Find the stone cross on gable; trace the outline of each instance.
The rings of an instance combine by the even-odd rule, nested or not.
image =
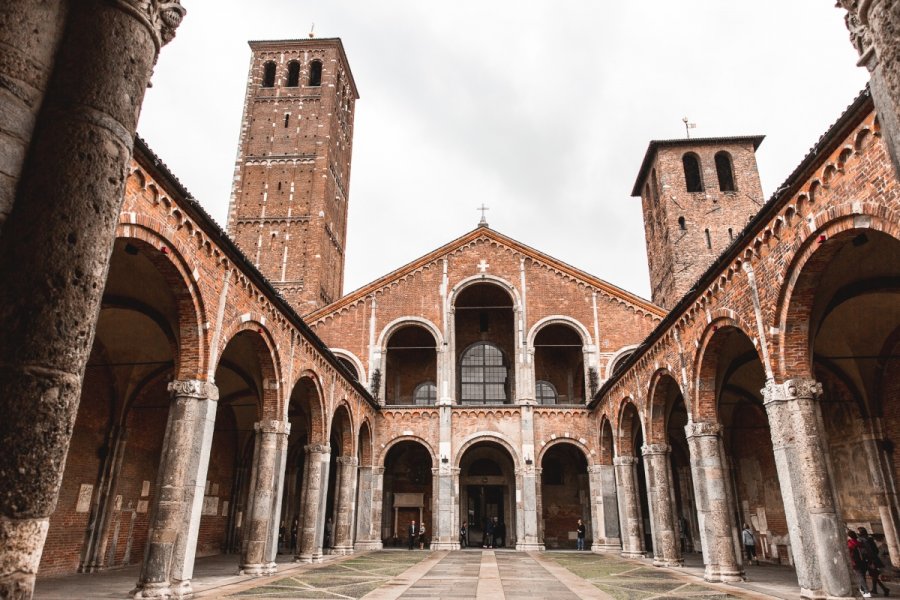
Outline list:
[[[490,264],[483,259],[481,259],[480,263],[477,265],[478,269],[481,273],[485,273]]]
[[[483,204],[475,210],[481,211],[481,218],[478,224],[479,227],[488,227],[488,223],[485,216],[485,211],[490,209]]]

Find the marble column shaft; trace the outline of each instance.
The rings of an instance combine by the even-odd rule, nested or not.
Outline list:
[[[539,524],[541,520],[540,509],[538,500],[540,483],[540,478],[535,465],[534,422],[534,407],[536,403],[532,398],[519,399],[521,416],[520,420],[521,426],[522,452],[525,463],[517,470],[516,484],[521,487],[517,491],[517,534],[516,549],[521,551],[538,550],[544,550],[543,540],[539,528]],[[532,374],[529,378],[531,389],[533,389],[533,365],[529,361],[528,368]],[[533,464],[527,464],[530,459]]]
[[[22,73],[31,70],[25,103],[0,94],[0,129],[23,138],[15,143],[1,136],[9,178],[0,174],[0,220],[4,220],[0,240],[0,329],[0,476],[5,490],[0,499],[0,597],[30,598],[51,516],[55,509],[80,398],[85,367],[92,347],[128,172],[140,108],[160,47],[171,38],[184,13],[178,2],[154,3],[131,0],[80,0],[76,2],[36,2],[25,0],[2,3],[0,39],[14,44],[27,39],[26,46],[5,46],[0,59],[0,74],[8,73],[11,65]],[[16,86],[14,75],[1,86],[7,93]],[[18,63],[18,58],[33,59],[43,64]],[[46,83],[39,111],[36,104]]]
[[[658,566],[677,566],[683,564],[678,537],[674,522],[674,506],[672,502],[672,491],[670,463],[670,447],[665,444],[650,444],[643,447],[642,452],[645,459],[645,470],[652,518],[651,523],[653,540],[654,564]]]
[[[358,462],[357,458],[340,456],[336,459],[338,472],[337,473],[338,496],[337,501],[337,518],[334,529],[334,553],[339,554],[353,554],[352,523],[356,508],[357,466]]]
[[[734,512],[730,502],[728,471],[726,467],[721,439],[721,426],[716,423],[697,423],[689,422],[685,428],[690,452],[696,504],[705,569],[704,578],[708,581],[740,581],[744,577],[736,551]]]
[[[637,493],[636,468],[638,458],[631,456],[618,456],[613,459],[615,470],[622,545],[622,555],[626,557],[640,557],[644,555],[643,548],[641,516]]]
[[[616,492],[615,467],[611,465],[594,465],[588,467],[592,517],[592,552],[618,552],[621,547],[621,541],[619,535],[619,519]]]
[[[251,486],[250,499],[247,510],[246,531],[240,570],[242,574],[262,575],[274,572],[274,563],[271,559],[273,545],[277,551],[278,515],[274,514],[278,494],[279,464],[279,456],[290,430],[290,423],[282,421],[271,420],[255,423],[256,436],[254,468],[254,480]]]
[[[804,597],[844,597],[852,595],[846,547],[845,525],[838,515],[826,459],[826,448],[822,437],[824,431],[817,399],[822,392],[821,384],[811,379],[797,378],[779,384],[770,379],[762,391],[769,422],[776,465],[794,557],[797,576]]]
[[[377,509],[377,520],[376,516],[376,503],[375,499],[376,485],[376,479],[381,480],[384,471],[382,467],[360,466],[359,471],[359,476],[356,512],[356,538],[353,549],[360,551],[369,550],[377,550],[383,548],[380,533],[380,517],[381,511]],[[378,506],[380,507],[381,500],[379,492]]]
[[[306,479],[304,487],[304,504],[301,524],[302,530],[299,559],[303,562],[317,562],[321,560],[322,554],[322,528],[320,524],[324,519],[325,504],[324,497],[327,492],[329,464],[331,449],[328,444],[313,444],[306,446],[307,458]]]
[[[432,530],[430,536],[432,549],[449,550],[459,549],[458,534],[458,499],[455,492],[453,470],[451,466],[452,450],[452,409],[449,396],[439,399],[438,406],[440,423],[439,434],[439,451],[438,466],[432,469],[432,503]],[[443,355],[450,354],[443,351]]]

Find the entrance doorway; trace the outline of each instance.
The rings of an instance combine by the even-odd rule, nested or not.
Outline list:
[[[515,472],[512,459],[505,448],[493,442],[482,442],[468,449],[462,457],[460,464],[460,507],[459,523],[467,523],[468,540],[466,546],[478,548],[485,546],[498,547],[515,547],[516,539],[515,486]]]

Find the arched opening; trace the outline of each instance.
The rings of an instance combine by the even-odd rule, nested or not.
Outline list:
[[[682,159],[685,181],[686,191],[692,193],[703,192],[703,185],[700,159],[694,152],[689,152],[683,155]]]
[[[798,360],[786,360],[786,367],[797,376],[803,376],[811,359],[813,377],[823,385],[823,393],[819,399],[831,463],[839,518],[853,527],[861,526],[885,539],[893,565],[900,565],[900,508],[896,492],[900,476],[895,449],[900,440],[900,293],[900,240],[874,229],[850,229],[830,237],[818,246],[803,268],[792,293],[787,344],[798,349]]]
[[[299,86],[300,68],[300,64],[297,60],[293,60],[288,63],[287,87],[295,87]]]
[[[726,480],[733,491],[734,500],[730,502],[733,525],[739,531],[746,522],[754,533],[759,560],[789,565],[789,557],[802,550],[791,548],[784,504],[776,466],[771,433],[761,391],[765,386],[765,372],[754,344],[743,331],[733,326],[718,326],[707,344],[700,367],[701,403],[715,402],[714,414],[721,425],[726,464],[730,465]],[[737,552],[737,560],[742,563],[741,552]]]
[[[643,430],[638,412],[633,403],[629,401],[623,406],[619,424],[619,440],[618,447],[620,463],[617,467],[617,483],[620,495],[620,516],[622,523],[622,532],[623,554],[631,556],[639,556],[645,552],[652,552],[651,525],[649,519],[649,507],[646,480],[646,471],[642,454],[644,442]]]
[[[331,430],[329,438],[331,447],[327,491],[325,506],[325,521],[322,527],[323,553],[330,554],[337,548],[342,554],[347,552],[348,533],[346,529],[350,523],[349,491],[347,487],[356,477],[349,477],[349,470],[355,471],[355,459],[353,451],[353,431],[351,418],[347,407],[343,405],[338,407],[332,418]]]
[[[385,458],[384,485],[382,520],[382,541],[385,547],[417,547],[418,541],[416,537],[421,525],[425,524],[425,535],[426,541],[431,539],[433,518],[432,505],[433,497],[432,476],[433,460],[427,448],[420,443],[411,440],[399,442],[390,448]],[[411,525],[414,520],[416,533],[411,541],[409,534]]]
[[[39,568],[40,576],[98,571],[143,562],[153,505],[159,500],[158,476],[171,397],[166,385],[176,374],[176,365],[182,352],[196,352],[196,340],[186,341],[183,327],[190,328],[195,315],[186,285],[173,264],[159,250],[140,240],[119,238],[115,242],[92,349],[85,371],[84,381],[56,507],[49,520],[49,528]]]
[[[724,151],[720,151],[715,154],[714,158],[717,174],[719,190],[723,192],[732,192],[736,191],[732,158],[728,152]]]
[[[493,283],[477,283],[467,287],[460,292],[455,302],[455,338],[457,351],[458,377],[457,394],[462,404],[499,404],[511,402],[515,397],[515,379],[512,367],[515,351],[514,317],[512,299],[505,290]]]
[[[263,65],[262,82],[262,87],[267,88],[271,88],[275,86],[276,66],[275,61],[268,61]]]
[[[585,402],[585,383],[583,346],[581,336],[572,327],[562,324],[551,324],[542,328],[534,338],[536,390],[537,399],[540,404],[579,404]],[[554,397],[547,392],[555,392]]]
[[[515,547],[516,525],[516,480],[514,462],[508,451],[500,444],[489,440],[475,444],[466,450],[460,461],[460,522],[468,523],[468,536],[467,547]]]
[[[256,423],[262,419],[262,408],[266,399],[263,383],[274,374],[268,349],[259,332],[247,330],[238,333],[227,344],[218,363],[215,378],[220,393],[211,448],[201,524],[201,535],[198,541],[198,556],[222,553],[241,553],[251,532],[253,500],[250,494],[255,457]]]
[[[321,85],[323,67],[322,62],[318,60],[315,60],[310,63],[308,85],[311,87],[317,87]]]
[[[387,342],[385,364],[385,403],[389,405],[398,405],[421,404],[430,399],[434,399],[436,395],[423,388],[423,384],[429,384],[433,387],[437,377],[437,361],[436,340],[430,331],[420,325],[406,325],[393,332]]]
[[[355,380],[359,381],[360,376],[358,370],[356,366],[352,361],[345,357],[339,356],[338,361],[348,370],[351,375]]]
[[[592,531],[588,469],[588,464],[583,451],[572,443],[560,443],[548,448],[541,461],[540,499],[542,520],[543,543],[547,549],[575,549],[577,544],[578,519],[586,527],[585,544],[588,549],[592,541]]]
[[[288,405],[288,418],[291,428],[288,439],[288,446],[282,503],[281,525],[285,530],[280,549],[295,556],[299,555],[303,532],[303,503],[307,500],[304,495],[307,482],[307,446],[312,443],[317,436],[321,436],[322,424],[322,402],[317,385],[311,377],[305,376],[299,379],[291,392]]]

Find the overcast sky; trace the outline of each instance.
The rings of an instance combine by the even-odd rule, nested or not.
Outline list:
[[[224,228],[250,54],[246,40],[304,38],[314,21],[317,37],[341,37],[361,96],[356,106],[344,292],[349,292],[476,227],[482,201],[490,207],[486,218],[494,229],[641,296],[650,297],[640,200],[629,196],[649,140],[684,136],[683,116],[698,123],[694,136],[767,135],[757,154],[766,198],[779,186],[866,83],[866,70],[859,68],[839,11],[830,0],[671,0],[618,2],[575,0],[436,1],[244,0],[181,0],[188,12],[173,41],[163,49],[144,105],[138,132]]]

